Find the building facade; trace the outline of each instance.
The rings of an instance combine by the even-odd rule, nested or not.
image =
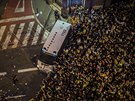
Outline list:
[[[111,4],[111,0],[62,0],[62,4],[64,8],[67,8],[71,6],[72,5],[77,4],[81,4],[86,7],[89,8],[91,8],[95,6],[104,7],[109,6]]]

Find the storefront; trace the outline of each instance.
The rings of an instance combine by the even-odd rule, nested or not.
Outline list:
[[[72,5],[78,4],[77,5],[81,4],[85,6],[85,1],[87,0],[62,0],[63,7],[66,8]]]
[[[102,6],[106,7],[110,5],[111,1],[112,0],[62,0],[62,6],[65,8],[67,8],[72,5],[77,4],[81,4],[86,7],[89,8],[91,8],[95,6],[100,6],[98,7]]]
[[[81,4],[82,2],[81,1],[83,0],[69,0],[69,4],[72,5],[77,4]]]

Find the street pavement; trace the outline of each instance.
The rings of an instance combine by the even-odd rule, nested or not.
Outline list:
[[[35,54],[38,55],[40,52],[42,45],[38,46],[32,46],[28,48],[21,48],[11,49],[0,51],[0,95],[1,97],[4,93],[5,95],[5,99],[6,97],[7,101],[27,101],[31,98],[35,97],[37,92],[40,90],[40,85],[42,84],[42,80],[46,78],[46,74],[39,71],[34,65],[32,61],[32,59]],[[15,86],[13,82],[13,77],[15,74],[17,77],[17,81]]]
[[[36,45],[40,45],[40,44],[44,43],[49,34],[49,32],[48,31],[43,29],[41,25],[39,24],[35,18],[35,11],[33,11],[32,0],[17,0],[11,1],[13,0],[8,0],[7,4],[5,8],[4,14],[2,15],[2,19],[0,21],[0,50],[10,49],[13,48],[24,47]]]
[[[42,84],[42,80],[46,78],[47,74],[44,73],[38,70],[35,66],[32,60],[35,55],[39,55],[41,49],[49,34],[49,32],[52,28],[56,20],[54,15],[53,4],[52,6],[45,4],[47,3],[43,0],[8,0],[8,1],[4,7],[0,6],[0,8],[4,9],[4,12],[0,14],[2,14],[0,21],[0,96],[4,95],[7,100],[8,101],[28,101],[30,98],[35,97],[36,93],[40,90],[40,85]]]
[[[4,95],[7,100],[10,101],[28,101],[30,98],[35,97],[36,93],[40,90],[40,85],[42,84],[42,80],[46,78],[47,75],[38,70],[35,66],[32,60],[32,59],[36,53],[37,56],[39,54],[42,47],[49,34],[49,32],[43,28],[43,24],[42,26],[38,21],[37,16],[35,19],[35,15],[37,15],[37,10],[35,11],[34,12],[32,0],[8,0],[8,1],[4,7],[3,6],[4,11],[2,15],[0,20],[0,101],[2,100],[1,97],[2,96]],[[47,22],[51,24],[52,19],[44,19],[44,16],[42,20],[48,20]],[[52,9],[50,14],[49,12],[49,16],[54,14],[52,14]],[[48,25],[45,25],[49,28],[47,29],[52,28]],[[48,15],[43,15],[46,16]]]
[[[1,20],[1,15],[3,15],[7,2],[7,0],[0,0],[0,18]]]

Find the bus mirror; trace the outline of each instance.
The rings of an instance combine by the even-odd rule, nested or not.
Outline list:
[[[45,47],[43,48],[42,49],[43,53],[45,53],[47,51]]]
[[[56,51],[53,51],[53,55],[56,56]]]

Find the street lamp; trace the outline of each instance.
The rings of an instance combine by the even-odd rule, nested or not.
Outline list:
[[[37,9],[37,13],[34,14],[37,16],[42,15],[43,12],[41,11],[39,12],[37,8],[36,11]]]

